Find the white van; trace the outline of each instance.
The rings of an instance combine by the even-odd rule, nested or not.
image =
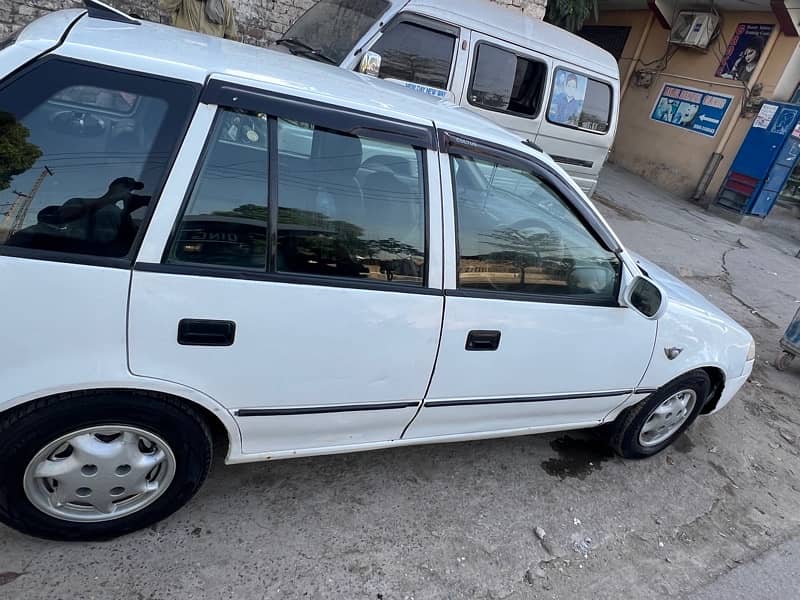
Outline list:
[[[482,0],[461,0],[447,3],[434,0],[320,0],[291,27],[279,44],[295,54],[355,70],[370,71],[382,78],[409,82],[422,91],[438,95],[449,89],[457,103],[478,112],[541,147],[572,176],[587,195],[591,195],[616,133],[619,101],[619,73],[616,61],[608,52],[564,30]]]

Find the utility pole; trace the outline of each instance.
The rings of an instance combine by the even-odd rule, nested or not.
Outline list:
[[[43,169],[32,186],[30,193],[26,194],[20,192],[14,191],[17,196],[17,200],[7,214],[0,231],[0,243],[4,243],[9,237],[22,228],[33,201],[47,176],[53,176],[54,172],[45,165]]]

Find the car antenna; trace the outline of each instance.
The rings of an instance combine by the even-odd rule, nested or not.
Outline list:
[[[87,9],[89,17],[94,18],[119,22],[134,25],[141,25],[140,21],[113,7],[98,0],[84,0],[84,4]]]
[[[522,141],[522,143],[540,152],[544,152],[542,148],[530,139],[526,139]]]

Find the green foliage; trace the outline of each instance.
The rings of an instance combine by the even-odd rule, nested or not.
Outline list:
[[[30,169],[42,153],[38,146],[27,141],[30,131],[8,112],[0,112],[0,191],[8,188],[13,177]]]
[[[593,12],[597,19],[598,11],[597,0],[548,0],[545,17],[545,21],[558,26],[566,30],[574,33],[580,30],[584,23]]]

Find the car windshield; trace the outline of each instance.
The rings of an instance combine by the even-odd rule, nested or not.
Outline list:
[[[287,47],[293,52],[312,58],[321,57],[327,62],[340,63],[375,22],[390,6],[389,0],[321,0],[305,13],[288,31],[283,39]]]

